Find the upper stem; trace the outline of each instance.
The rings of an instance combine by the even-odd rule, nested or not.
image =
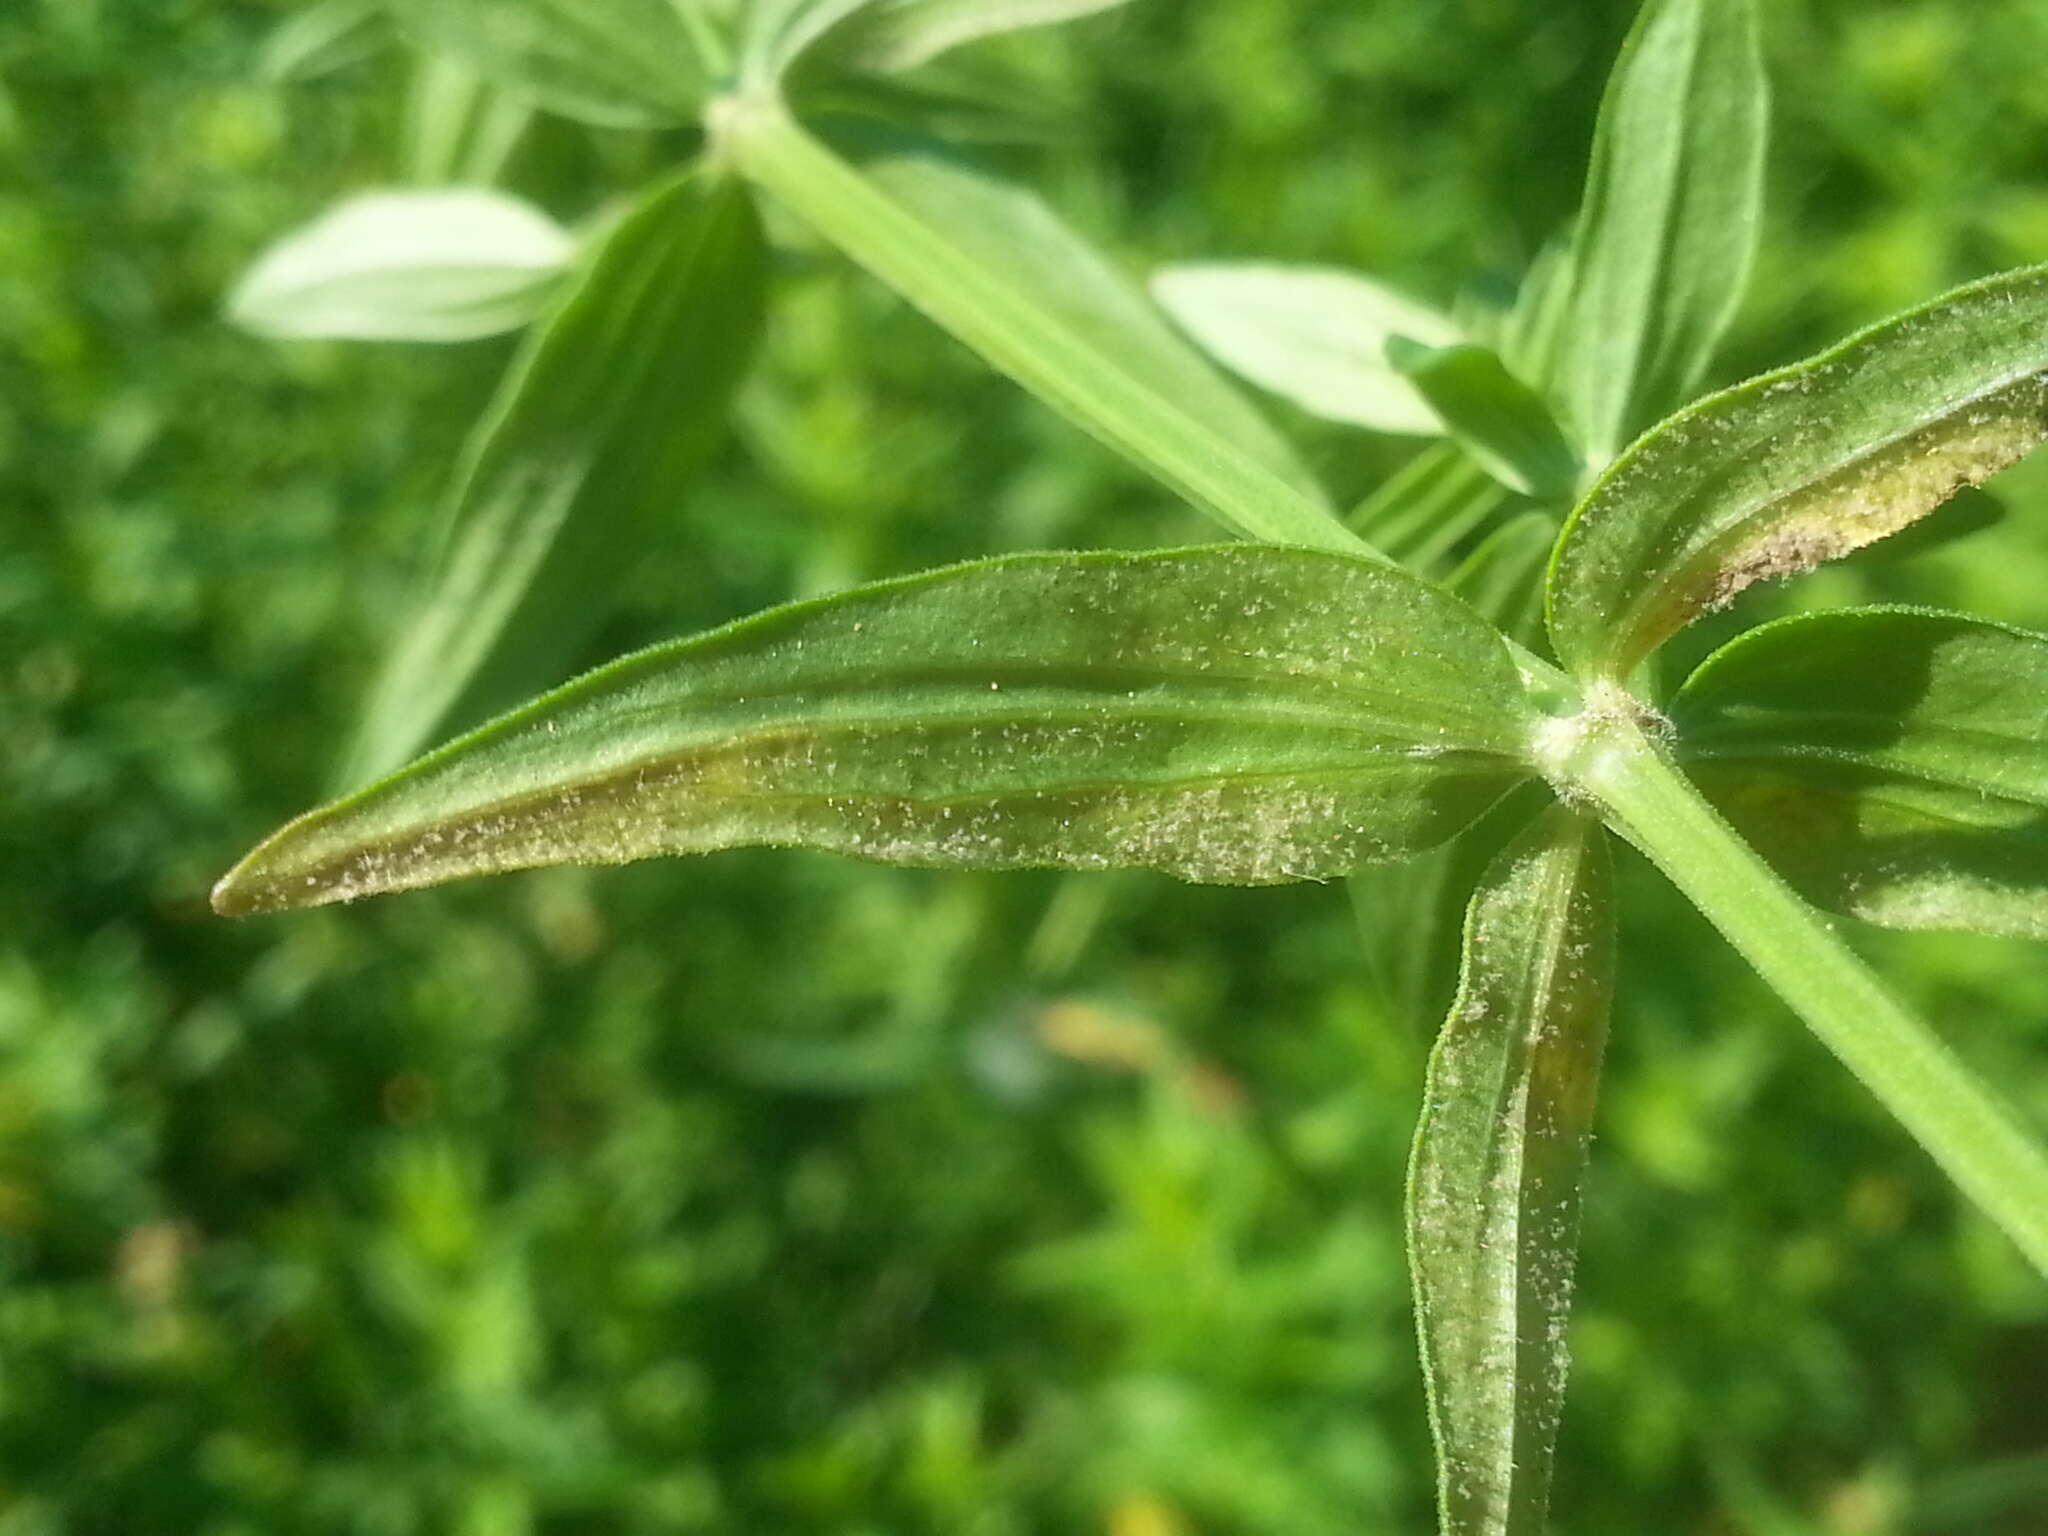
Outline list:
[[[1548,754],[1559,781],[1599,803],[1613,826],[1667,875],[1932,1156],[1955,1183],[2017,1243],[2037,1269],[2048,1274],[2048,1155],[1986,1086],[1976,1079],[1928,1025],[1902,1005],[1841,939],[1827,920],[1798,896],[1731,829],[1664,752],[1641,731],[1625,705],[1604,710],[1595,705]]]

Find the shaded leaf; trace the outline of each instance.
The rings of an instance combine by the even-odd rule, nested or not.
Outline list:
[[[858,26],[857,55],[868,67],[889,70],[914,68],[964,44],[1005,32],[1065,22],[1127,4],[1130,0],[879,0]]]
[[[1460,990],[1432,1053],[1409,1185],[1410,1254],[1424,1371],[1438,1458],[1443,1536],[1541,1536],[1568,1360],[1565,1339],[1576,1257],[1581,1189],[1613,986],[1614,908],[1605,830],[1563,806],[1553,806],[1493,863],[1469,906]]]
[[[1080,426],[1228,525],[1255,538],[1371,554],[1335,517],[1286,444],[1109,262],[1028,191],[969,167],[932,144],[898,138],[854,147],[853,164],[811,136],[770,100],[730,102],[715,126],[721,142],[743,172],[776,194],[819,231],[975,351]]]
[[[874,8],[884,0],[753,0],[748,7],[742,45],[741,76],[748,86],[772,92],[807,52],[857,14]]]
[[[1433,576],[1455,550],[1517,500],[1501,483],[1481,470],[1459,444],[1448,442],[1428,446],[1360,503],[1346,518],[1346,524],[1375,547],[1419,572]]]
[[[613,127],[659,127],[691,122],[705,99],[709,81],[680,8],[695,0],[393,0],[394,14],[422,46],[460,58],[487,77],[551,111],[595,125]]]
[[[539,210],[516,198],[480,189],[442,188],[432,190],[375,192],[354,197],[279,240],[256,261],[229,299],[227,313],[240,328],[275,337],[321,337],[378,340],[461,341],[519,328],[538,314],[576,249],[570,235]]]
[[[1753,0],[1653,0],[1642,11],[1610,79],[1602,105],[1573,256],[1572,316],[1561,359],[1561,382],[1567,408],[1592,464],[1605,464],[1632,436],[1691,396],[1746,287],[1760,228],[1769,101]]]
[[[279,84],[304,82],[326,76],[375,56],[391,42],[391,32],[385,0],[320,0],[289,15],[266,37],[256,59],[259,77]]]
[[[2034,267],[1982,280],[1859,334],[1823,355],[1702,400],[1639,440],[1596,484],[1565,527],[1549,581],[1550,628],[1559,656],[1578,673],[1622,677],[1676,630],[1760,580],[1798,573],[1896,532],[2027,453],[2048,434],[2048,267]]]
[[[1700,786],[1754,846],[1816,903],[1886,926],[1970,930],[2048,939],[2048,637],[1964,616],[1916,609],[1868,608],[1804,615],[1752,630],[1708,658],[1672,704],[1685,764]]]
[[[476,732],[378,785],[289,825],[225,878],[215,896],[223,912],[312,904],[512,868],[571,861],[606,863],[749,844],[802,845],[894,863],[956,867],[1153,868],[1195,881],[1247,884],[1334,877],[1372,859],[1406,856],[1449,837],[1527,774],[1519,758],[1531,724],[1518,675],[1498,635],[1455,599],[1395,567],[1324,552],[1238,545],[1157,553],[1024,556],[952,568],[797,605],[624,659]]]
[[[1232,371],[1318,416],[1392,433],[1435,435],[1444,430],[1436,412],[1386,356],[1387,341],[1397,333],[1429,345],[1454,345],[1463,339],[1453,320],[1367,277],[1340,269],[1251,263],[1207,263],[1170,266],[1154,274],[1152,294],[1183,328]]]
[[[658,519],[672,514],[691,477],[723,436],[727,405],[759,331],[763,255],[757,220],[743,187],[691,172],[653,189],[604,237],[554,315],[530,337],[472,438],[451,493],[450,530],[417,612],[389,656],[357,735],[345,777],[351,784],[390,771],[450,725],[468,725],[559,677],[580,644],[606,615],[619,575],[631,566]]]
[[[1543,401],[1509,371],[1494,351],[1472,344],[1433,348],[1397,334],[1387,340],[1387,358],[1412,385],[1480,468],[1509,489],[1541,500],[1566,501],[1575,487],[1581,466]]]

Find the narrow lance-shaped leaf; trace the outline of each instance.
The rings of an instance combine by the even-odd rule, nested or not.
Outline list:
[[[1475,462],[1508,489],[1542,500],[1565,502],[1574,489],[1581,466],[1544,402],[1528,386],[1511,374],[1495,352],[1473,344],[1434,348],[1398,334],[1387,340],[1387,359],[1404,375]]]
[[[874,8],[880,0],[754,0],[747,6],[741,43],[740,78],[746,86],[774,93],[782,80],[809,51],[859,13]]]
[[[1566,405],[1592,464],[1604,464],[1630,437],[1689,397],[1736,307],[1748,280],[1760,226],[1768,101],[1753,0],[1650,0],[1627,42],[1603,100],[1573,258],[1574,294],[1560,371]]]
[[[323,77],[375,56],[393,41],[384,0],[318,0],[313,4],[290,13],[265,39],[256,58],[259,77],[277,83],[298,83]]]
[[[854,27],[853,56],[868,67],[889,70],[915,68],[955,48],[1000,33],[1070,21],[1127,4],[1131,0],[878,0]]]
[[[556,313],[530,338],[472,439],[451,496],[449,531],[417,612],[388,657],[356,739],[344,780],[352,784],[391,771],[449,725],[468,725],[561,676],[576,648],[606,616],[618,580],[663,518],[672,516],[693,475],[723,436],[727,406],[759,331],[763,256],[757,219],[743,187],[695,171],[656,187],[605,236]]]
[[[1762,579],[1792,575],[1892,534],[2029,452],[2048,434],[2048,265],[1984,279],[1864,332],[1818,357],[1717,394],[1685,410],[1636,443],[1596,484],[1565,527],[1549,578],[1550,628],[1560,658],[1579,673],[1621,678],[1675,631]]]
[[[834,243],[989,361],[1087,431],[1232,528],[1256,538],[1371,554],[1339,521],[1281,439],[1110,264],[1030,193],[965,166],[936,146],[897,139],[873,147],[851,164],[809,134],[771,99],[726,102],[714,125],[720,141],[744,173],[772,191]]]
[[[555,113],[606,127],[665,127],[690,122],[706,98],[707,76],[683,10],[701,0],[391,0],[393,12],[422,46],[462,58],[482,74]]]
[[[1442,1536],[1541,1536],[1568,1360],[1565,1339],[1576,1257],[1581,1189],[1612,991],[1614,911],[1605,833],[1598,824],[1562,806],[1553,806],[1495,861],[1471,901],[1460,990],[1431,1057],[1409,1186],[1410,1254],[1422,1357],[1438,1454]]]
[[[1382,552],[1423,574],[1435,576],[1457,550],[1519,500],[1494,478],[1483,472],[1457,442],[1441,442],[1424,449],[1347,514],[1346,524]]]
[[[245,330],[280,338],[320,337],[371,340],[462,341],[518,328],[538,314],[576,250],[570,235],[539,210],[516,198],[480,189],[444,188],[428,191],[385,191],[355,196],[281,239],[257,260],[228,301],[228,316]]]
[[[1386,356],[1387,340],[1398,333],[1430,346],[1452,346],[1464,339],[1454,321],[1425,305],[1360,274],[1332,268],[1249,263],[1206,263],[1169,266],[1153,276],[1151,289],[1163,308],[1214,357],[1239,375],[1318,416],[1392,434],[1438,435],[1444,428],[1436,412]]]
[[[402,149],[406,178],[417,185],[465,184],[483,186],[496,183],[536,116],[534,106],[480,75],[455,56],[430,52],[418,54],[406,100]]]
[[[1800,616],[1751,631],[1716,653],[1689,680],[1671,706],[1683,762],[1706,794],[1765,857],[1816,903],[1888,926],[1970,930],[2048,939],[2048,637],[1956,614],[1872,607]]]
[[[807,846],[903,864],[955,867],[1153,868],[1195,881],[1249,884],[1336,877],[1369,860],[1409,855],[1448,837],[1522,779],[1532,714],[1499,634],[1444,592],[1388,565],[1311,550],[1235,545],[1158,553],[1024,556],[943,570],[798,605],[624,659],[470,735],[391,778],[285,828],[249,856],[216,890],[216,906],[230,912],[319,903],[506,869],[571,861],[604,863],[749,844]]]

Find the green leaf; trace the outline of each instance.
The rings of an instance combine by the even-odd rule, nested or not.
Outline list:
[[[673,510],[699,466],[723,437],[727,405],[759,332],[764,257],[755,213],[743,187],[693,171],[649,192],[603,239],[553,317],[529,339],[472,439],[451,494],[450,532],[416,615],[388,657],[349,758],[348,783],[389,772],[450,724],[470,724],[559,677],[582,641],[605,616],[618,579]]]
[[[1591,464],[1602,465],[1639,431],[1690,397],[1749,280],[1760,227],[1768,103],[1754,0],[1652,0],[1642,11],[1618,62],[1603,101],[1573,257],[1575,288],[1560,377],[1566,407]]]
[[[875,7],[882,0],[751,0],[742,43],[740,77],[746,86],[771,93],[806,53],[861,12]]]
[[[1093,435],[1226,524],[1255,538],[1373,554],[1338,522],[1284,442],[1114,268],[1031,193],[957,162],[936,146],[896,140],[867,149],[856,166],[814,139],[770,99],[725,102],[715,125],[721,142],[738,166],[860,263],[991,363]]]
[[[1568,1360],[1565,1339],[1576,1258],[1580,1197],[1613,985],[1614,907],[1605,833],[1595,821],[1554,805],[1493,863],[1469,907],[1460,989],[1431,1056],[1409,1183],[1410,1254],[1423,1365],[1438,1458],[1443,1536],[1541,1536]]]
[[[391,0],[393,12],[421,46],[462,59],[483,75],[551,111],[595,125],[611,127],[667,127],[692,121],[704,102],[710,84],[682,9],[697,0]]]
[[[1469,898],[1488,864],[1551,798],[1543,786],[1531,785],[1512,794],[1450,843],[1404,862],[1373,865],[1351,877],[1350,890],[1361,933],[1387,997],[1401,1017],[1433,1023],[1448,1005],[1457,979],[1460,928]],[[1551,518],[1529,509],[1497,528],[1458,568],[1444,585],[1500,629],[1524,644],[1534,640],[1541,624],[1541,574],[1555,534]]]
[[[1823,355],[1705,399],[1659,426],[1610,467],[1575,512],[1562,535],[1549,582],[1550,629],[1560,658],[1579,673],[1622,678],[1672,633],[1760,580],[1795,574],[1896,532],[2030,451],[2048,434],[2048,265],[1984,279],[1857,335]]]
[[[1066,22],[1127,4],[1130,0],[880,0],[858,24],[857,54],[868,67],[886,70],[912,69],[964,44],[1005,32]]]
[[[1580,463],[1541,398],[1511,374],[1495,352],[1472,343],[1433,348],[1397,334],[1386,341],[1387,359],[1413,386],[1477,465],[1508,489],[1542,500],[1565,501],[1575,489]]]
[[[1346,518],[1347,525],[1378,549],[1421,573],[1434,576],[1455,550],[1517,500],[1498,481],[1481,470],[1458,443],[1442,442],[1425,448],[1358,505]]]
[[[402,151],[406,180],[421,186],[463,184],[487,186],[497,181],[534,120],[535,110],[529,102],[502,89],[456,58],[444,54],[418,53],[406,99]]]
[[[1454,345],[1463,339],[1453,320],[1369,278],[1340,269],[1248,263],[1207,263],[1170,266],[1155,274],[1150,287],[1162,307],[1212,355],[1239,375],[1320,417],[1392,433],[1435,435],[1444,431],[1437,413],[1385,355],[1388,339],[1396,333],[1430,345]]]
[[[1816,903],[1890,927],[1970,930],[2048,939],[2048,637],[1960,615],[1905,608],[1867,608],[1799,616],[1750,631],[1715,654],[1689,680],[1672,705],[1684,763],[1704,791],[1755,847]]]
[[[1369,860],[1406,856],[1448,838],[1526,775],[1520,756],[1532,726],[1518,674],[1498,635],[1456,599],[1394,567],[1318,551],[1235,545],[1170,552],[1023,556],[952,568],[797,605],[624,659],[503,718],[359,794],[289,825],[225,877],[214,899],[228,913],[313,904],[513,868],[572,861],[604,863],[751,844],[806,846],[904,864],[969,868],[1152,868],[1195,881],[1249,884],[1336,877]]]
[[[228,318],[246,330],[274,337],[322,337],[378,340],[461,341],[517,329],[538,315],[576,250],[571,236],[537,208],[505,194],[476,189],[375,192],[353,197],[278,241],[257,260],[228,301]]]
[[[389,44],[392,36],[384,0],[320,0],[290,14],[266,37],[256,58],[259,78],[275,83],[302,83],[329,75],[375,56]]]

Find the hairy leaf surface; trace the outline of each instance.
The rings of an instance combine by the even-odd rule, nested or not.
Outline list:
[[[554,112],[602,127],[660,127],[689,122],[703,103],[708,80],[680,10],[701,0],[392,0],[393,13],[423,46],[464,59],[481,73]]]
[[[1247,884],[1336,877],[1369,860],[1409,855],[1448,837],[1521,779],[1529,719],[1518,676],[1498,635],[1456,599],[1394,567],[1316,551],[1240,545],[1159,553],[1025,556],[952,568],[791,607],[622,660],[474,733],[390,779],[285,828],[221,882],[215,900],[224,912],[312,904],[537,864],[625,860],[748,844],[801,845],[897,863],[959,867],[1154,868],[1194,881]]]
[[[515,197],[475,188],[369,192],[349,199],[272,245],[252,266],[228,301],[228,316],[243,329],[269,336],[452,342],[487,336],[525,325],[538,314],[576,250],[571,236],[544,213]]]
[[[1166,267],[1152,278],[1153,295],[1184,329],[1233,372],[1318,416],[1392,433],[1435,435],[1444,429],[1435,411],[1385,355],[1389,337],[1399,334],[1430,346],[1452,346],[1463,339],[1453,320],[1362,275],[1340,269],[1253,263],[1200,263]]]
[[[469,725],[561,676],[575,649],[606,616],[611,592],[659,517],[671,513],[698,467],[723,436],[726,408],[759,331],[763,258],[758,222],[744,188],[693,172],[655,188],[604,238],[555,315],[530,338],[474,435],[453,491],[449,532],[418,609],[389,656],[359,730],[344,781],[352,785],[395,769],[449,724]]]
[[[1255,538],[1371,554],[1339,521],[1285,442],[1115,268],[1032,193],[963,164],[938,146],[898,138],[849,146],[855,160],[842,159],[770,102],[748,101],[721,117],[718,131],[737,164],[848,254],[990,362],[1081,427],[1226,524]]]
[[[1613,985],[1614,909],[1605,831],[1594,821],[1553,805],[1488,870],[1468,910],[1460,990],[1432,1053],[1409,1179],[1410,1254],[1422,1355],[1438,1458],[1443,1536],[1541,1536],[1568,1360],[1564,1341],[1576,1259],[1580,1197]]]
[[[1559,656],[1579,673],[1621,678],[1673,632],[1760,580],[1798,573],[1896,532],[2030,451],[2048,434],[2048,265],[1984,279],[1857,335],[1823,355],[1702,400],[1637,442],[1597,483],[1565,527],[1549,579],[1550,628]]]
[[[1604,464],[1639,431],[1689,397],[1735,310],[1748,279],[1760,228],[1768,102],[1754,0],[1653,0],[1643,10],[1617,64],[1602,105],[1573,259],[1574,293],[1560,370],[1566,405],[1592,464]]]
[[[1715,654],[1689,679],[1672,706],[1686,768],[1739,830],[1801,890],[1820,905],[1894,927],[1959,929],[2048,939],[2048,637],[1960,615],[1915,609],[1869,607],[1800,616],[1752,630]]]

